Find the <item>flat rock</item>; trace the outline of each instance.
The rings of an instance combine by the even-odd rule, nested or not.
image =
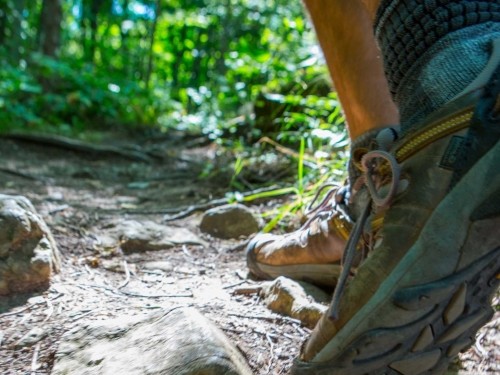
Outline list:
[[[177,308],[166,312],[162,311],[142,318],[132,317],[125,317],[104,321],[83,323],[63,335],[55,359],[52,375],[117,375],[153,375],[252,375],[250,370],[241,354],[222,332],[196,310],[192,308]]]
[[[306,327],[313,328],[322,315],[326,312],[328,304],[331,298],[328,294],[313,285],[303,282],[295,281],[282,276],[270,282],[263,284],[260,294],[263,301],[269,309],[275,312],[289,316],[302,322]]]
[[[33,345],[43,339],[48,335],[48,331],[46,329],[39,327],[35,327],[30,330],[30,331],[20,338],[18,342],[15,345],[16,348],[28,347]]]
[[[47,288],[52,274],[59,271],[60,265],[60,256],[55,242],[49,228],[28,199],[22,196],[10,196],[0,194],[0,295],[8,295],[14,293],[26,293]]]
[[[108,248],[120,247],[125,254],[140,252],[167,249],[181,244],[205,246],[206,244],[202,239],[188,229],[158,224],[152,221],[122,220],[107,228],[96,230],[96,232],[103,233],[97,236],[101,242],[97,247]]]
[[[242,236],[248,236],[259,231],[259,223],[250,209],[243,205],[239,204],[230,204],[213,208],[205,212],[202,218],[200,226],[201,231],[212,235],[213,237],[225,239],[238,238]]]

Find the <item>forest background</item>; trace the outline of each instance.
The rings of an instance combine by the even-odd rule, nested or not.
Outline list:
[[[293,191],[299,198],[278,216],[284,216],[301,208],[308,193],[326,180],[343,176],[347,137],[337,97],[330,84],[321,52],[300,1],[273,0],[0,0],[0,132],[43,132],[98,142],[101,133],[112,131],[128,134],[139,132],[159,136],[178,131],[217,144],[217,152],[231,155],[230,162],[225,164],[228,189],[237,191],[250,190],[257,186],[279,184],[276,193]],[[286,172],[254,181],[242,172],[257,159],[261,162],[280,164],[285,158]],[[208,164],[203,176],[222,172]]]

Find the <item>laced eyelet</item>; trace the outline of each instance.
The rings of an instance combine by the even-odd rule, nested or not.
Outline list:
[[[369,149],[365,148],[358,148],[353,150],[352,155],[351,162],[358,171],[362,172],[363,170],[362,164],[362,160],[365,154],[369,153]]]

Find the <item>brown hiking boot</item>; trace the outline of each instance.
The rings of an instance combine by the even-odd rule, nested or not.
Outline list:
[[[247,247],[246,253],[248,266],[252,274],[262,279],[273,279],[280,276],[286,276],[296,280],[306,281],[319,285],[334,286],[340,273],[340,264],[346,240],[349,235],[349,229],[352,225],[339,210],[339,205],[343,199],[343,189],[333,185],[327,185],[333,187],[324,197],[321,203],[310,214],[314,214],[300,229],[284,235],[260,234],[254,237]]]
[[[345,258],[346,268],[342,271],[329,312],[322,317],[304,346],[292,370],[292,374],[404,374],[440,374],[445,372],[451,360],[461,351],[473,343],[475,332],[492,317],[491,298],[500,281],[500,149],[500,46],[498,42],[490,61],[481,75],[461,95],[427,118],[418,130],[405,136],[387,150],[368,152],[361,161],[365,170],[364,185],[354,196],[355,205],[362,208],[347,244]],[[355,277],[349,280],[348,264],[362,234],[373,236],[373,247],[367,258],[358,268]],[[384,213],[382,228],[375,232],[366,226],[373,211],[377,214]],[[365,195],[372,198],[363,202]]]

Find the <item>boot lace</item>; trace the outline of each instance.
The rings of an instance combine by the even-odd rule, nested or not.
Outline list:
[[[305,214],[310,217],[301,228],[307,228],[315,219],[327,219],[332,213],[336,211],[339,205],[344,202],[345,194],[346,191],[344,186],[332,183],[325,183],[319,187],[312,200],[306,208]],[[319,201],[322,192],[327,189],[328,189],[321,199]]]
[[[333,183],[325,183],[318,188],[312,200],[306,208],[305,213],[309,218],[300,228],[299,231],[301,231],[300,241],[303,246],[306,246],[313,222],[317,222],[317,229],[325,235],[328,235],[329,229],[328,220],[340,212],[344,212],[340,208],[344,201],[345,201],[346,187]]]
[[[346,244],[342,268],[334,293],[329,313],[330,319],[337,320],[339,315],[339,307],[341,298],[351,271],[357,247],[363,235],[366,224],[368,220],[371,216],[372,210],[378,211],[387,209],[391,204],[398,190],[401,172],[401,168],[394,155],[384,150],[374,150],[366,153],[361,160],[362,175],[355,181],[354,186],[359,187],[366,186],[369,193],[370,198],[362,209],[360,217],[357,219]],[[387,193],[383,194],[380,191],[382,186],[384,186],[384,190],[388,188]]]

